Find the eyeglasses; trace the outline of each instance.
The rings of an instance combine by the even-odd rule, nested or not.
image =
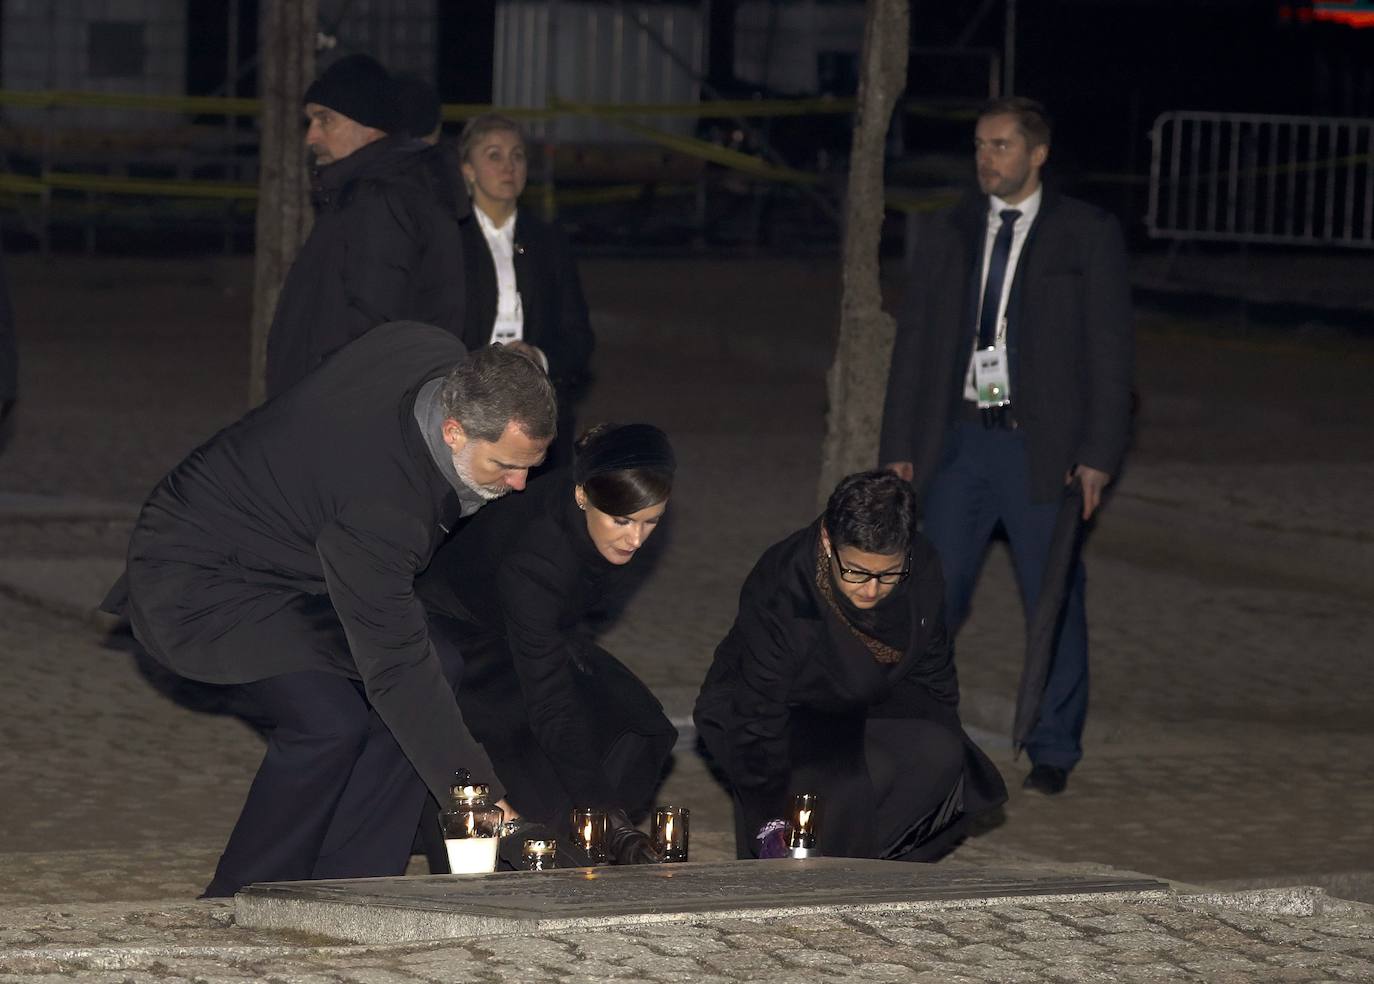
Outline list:
[[[837,550],[831,553],[831,558],[839,572],[840,579],[846,583],[857,584],[863,584],[875,579],[882,585],[894,585],[902,582],[911,574],[909,553],[906,566],[900,571],[877,573],[861,569],[848,568],[841,564]]]

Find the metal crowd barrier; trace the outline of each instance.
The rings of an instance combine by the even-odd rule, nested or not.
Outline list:
[[[1146,224],[1151,236],[1166,239],[1374,248],[1374,120],[1367,119],[1200,112],[1169,112],[1157,117],[1150,134],[1153,145]]]

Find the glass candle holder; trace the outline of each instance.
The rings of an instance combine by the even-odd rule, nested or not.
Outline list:
[[[524,869],[531,871],[539,871],[552,870],[557,867],[556,855],[558,843],[554,840],[525,840],[523,844],[522,860]]]
[[[574,844],[586,854],[591,864],[604,864],[607,860],[607,847],[606,843],[607,819],[605,810],[594,808],[577,808],[572,811],[571,822]]]
[[[690,812],[687,808],[674,806],[666,806],[655,809],[653,819],[653,843],[663,862],[668,863],[684,862],[688,860],[689,842],[689,822]]]
[[[440,815],[451,874],[492,872],[495,868],[498,844],[505,813],[498,807],[488,802],[489,792],[487,785],[458,782],[451,787],[449,808]]]
[[[789,825],[788,848],[794,857],[807,857],[817,853],[817,848],[819,797],[811,793],[799,793],[794,795]]]

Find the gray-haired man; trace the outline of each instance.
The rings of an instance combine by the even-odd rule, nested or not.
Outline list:
[[[268,749],[206,896],[227,896],[253,881],[401,874],[427,789],[442,801],[454,772],[462,767],[503,795],[491,765],[464,725],[443,667],[427,636],[425,616],[411,585],[456,521],[506,492],[523,489],[528,470],[541,462],[554,433],[556,410],[548,378],[530,359],[493,346],[468,357],[459,339],[437,328],[410,322],[380,326],[348,346],[303,382],[226,429],[188,456],[155,489],[141,512],[129,545],[126,598],[108,598],[106,608],[127,612],[135,634],[152,656],[183,677],[227,686],[232,707],[267,727]]]

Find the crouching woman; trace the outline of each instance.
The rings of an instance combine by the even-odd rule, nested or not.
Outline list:
[[[737,621],[718,647],[697,701],[694,715],[700,737],[734,796],[738,857],[776,856],[791,794],[805,792],[820,795],[819,845],[825,855],[917,861],[935,860],[958,842],[973,817],[1004,802],[1007,793],[997,769],[963,732],[957,711],[958,686],[942,610],[943,582],[935,551],[917,531],[911,485],[889,472],[871,471],[848,476],[836,487],[821,518],[766,550],[742,587]]]

